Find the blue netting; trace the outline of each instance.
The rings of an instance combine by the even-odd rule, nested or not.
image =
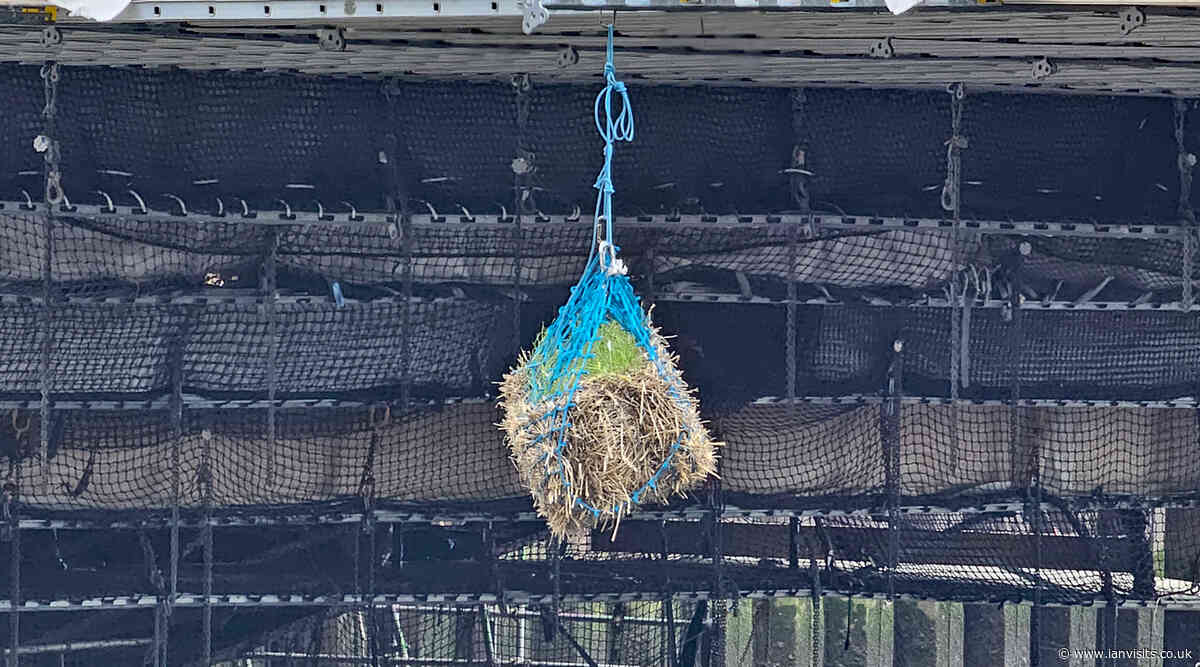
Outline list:
[[[631,285],[624,264],[617,257],[618,246],[614,246],[611,219],[613,187],[611,167],[615,141],[632,141],[634,133],[633,113],[624,84],[615,78],[612,49],[612,29],[610,25],[605,70],[606,86],[597,97],[594,108],[597,128],[604,140],[604,164],[595,184],[598,193],[595,214],[592,247],[586,268],[567,301],[534,349],[527,363],[529,382],[529,401],[536,405],[549,403],[555,406],[529,422],[524,428],[540,432],[528,446],[533,447],[550,438],[558,440],[552,455],[548,452],[542,456],[547,476],[556,476],[569,489],[564,452],[567,444],[575,396],[603,324],[614,321],[631,335],[662,378],[668,383],[671,398],[684,410],[688,405],[686,388],[666,357],[655,343],[649,319]],[[574,503],[598,517],[603,513],[618,513],[638,503],[649,490],[654,489],[690,433],[685,425],[663,461],[644,485],[632,493],[629,501],[609,508],[598,508],[577,497]],[[613,93],[620,97],[620,112],[613,117]],[[598,237],[603,226],[605,238]],[[549,429],[539,428],[548,421]]]

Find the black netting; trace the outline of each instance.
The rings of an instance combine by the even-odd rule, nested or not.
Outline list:
[[[1192,289],[1194,243],[1176,223],[1179,178],[1171,105],[1163,100],[969,94],[964,102],[963,216],[1047,221],[1156,222],[1156,230],[1044,224],[1031,236],[997,224],[899,223],[854,215],[941,217],[951,100],[940,92],[632,87],[639,136],[615,158],[620,250],[722,447],[719,480],[657,512],[624,517],[617,531],[573,534],[564,546],[550,542],[516,476],[501,434],[493,385],[552,318],[588,259],[592,186],[601,152],[589,112],[595,89],[570,85],[336,79],[274,74],[63,68],[55,118],[67,198],[46,220],[41,156],[31,149],[42,127],[42,83],[36,68],[4,66],[0,83],[13,108],[0,125],[0,316],[0,449],[10,462],[0,490],[0,538],[22,570],[0,568],[0,585],[40,604],[138,606],[120,633],[99,619],[71,632],[39,618],[24,621],[27,639],[141,641],[93,647],[131,665],[160,643],[175,663],[198,659],[209,646],[222,658],[367,664],[381,657],[414,663],[667,665],[688,650],[725,658],[726,599],[742,591],[1071,604],[1196,601],[1200,352]],[[801,181],[816,216],[776,217],[802,204]],[[289,606],[267,614],[238,607]]]
[[[1013,350],[1016,327],[1010,313],[1002,307],[976,310],[971,316],[970,341],[961,355],[967,368],[964,394],[977,398],[1006,398],[1015,373],[1023,398],[1121,400],[1139,401],[1191,396],[1197,380],[1197,358],[1190,352],[1198,321],[1191,313],[1134,311],[1126,312],[1071,312],[1056,310],[1024,312],[1021,346]],[[912,393],[943,395],[950,376],[950,313],[946,310],[929,308],[893,309],[820,308],[815,316],[814,342],[804,352],[800,375],[822,394],[830,390],[843,393],[873,393],[879,391],[893,341],[904,340],[906,385]]]
[[[375,399],[386,399],[407,382],[416,396],[479,395],[488,379],[496,376],[504,360],[496,356],[497,348],[512,339],[504,330],[503,307],[481,303],[450,299],[404,303],[377,301],[369,304],[279,303],[273,316],[266,315],[261,305],[206,305],[201,307],[145,305],[56,305],[50,327],[52,391],[65,397],[153,396],[167,393],[172,367],[181,366],[183,392],[203,396],[262,396],[271,388],[280,397],[346,395],[367,392]],[[37,307],[0,305],[0,317],[9,336],[4,347],[4,395],[33,395],[40,391],[40,356],[34,343],[42,338],[41,323]],[[274,349],[265,342],[270,329],[279,340]],[[407,321],[408,330],[400,331],[400,322]]]
[[[945,141],[950,135],[949,101],[947,95],[928,92],[814,89],[806,91],[805,115],[809,145],[808,169],[815,173],[809,191],[816,209],[827,210],[860,211],[873,214],[894,214],[933,217],[943,216],[939,201],[941,185],[946,175]]]
[[[1065,219],[1119,221],[1174,218],[1179,188],[1171,104],[1164,100],[983,94],[970,96],[964,105],[963,131],[970,143],[963,156],[963,217]]]
[[[600,147],[589,112],[595,91],[589,87],[534,82],[527,91],[505,83],[380,81],[260,73],[64,68],[57,108],[68,197],[92,202],[100,189],[129,204],[131,186],[153,207],[171,208],[167,193],[182,197],[195,210],[216,210],[216,197],[243,198],[256,208],[275,207],[280,198],[311,211],[317,199],[332,207],[347,199],[361,208],[382,208],[384,193],[396,188],[445,212],[496,212],[517,202],[511,166],[520,145],[533,166],[524,207],[549,212],[589,206]],[[627,214],[685,212],[731,213],[789,208],[788,176],[793,144],[806,146],[810,201],[818,210],[940,217],[939,192],[945,177],[945,141],[950,135],[949,95],[931,92],[808,89],[796,123],[787,89],[634,87],[639,140],[617,153],[615,167],[619,210]],[[965,216],[1118,221],[1175,218],[1179,184],[1170,102],[1133,98],[968,93],[964,111],[963,208]],[[14,160],[0,175],[8,199],[40,191],[40,163],[30,147],[38,129],[41,82],[34,67],[7,65],[0,78],[19,104],[2,129]],[[524,97],[526,112],[517,113],[516,97]],[[387,183],[393,166],[401,183]]]

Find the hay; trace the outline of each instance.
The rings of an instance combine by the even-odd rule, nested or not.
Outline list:
[[[516,369],[499,383],[504,417],[501,425],[523,485],[530,491],[536,508],[555,535],[563,536],[592,527],[616,526],[633,504],[663,503],[692,489],[716,472],[716,447],[699,416],[695,398],[687,388],[673,396],[673,387],[686,388],[662,337],[653,329],[650,338],[664,364],[665,378],[644,353],[631,370],[584,374],[576,391],[563,456],[565,463],[562,477],[554,473],[558,439],[553,433],[553,420],[543,418],[567,399],[563,396],[536,404],[529,403],[529,354],[523,354]],[[670,456],[670,462],[655,484],[634,498]],[[579,504],[578,499],[602,511],[597,515]]]

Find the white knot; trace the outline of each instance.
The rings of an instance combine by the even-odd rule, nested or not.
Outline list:
[[[604,267],[608,276],[623,275],[627,275],[628,269],[625,263],[620,259],[616,257],[615,248],[609,241],[601,241],[599,245],[600,261],[601,266]]]

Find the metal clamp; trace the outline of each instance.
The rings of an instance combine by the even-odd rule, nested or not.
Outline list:
[[[541,0],[519,0],[518,4],[521,8],[523,12],[523,16],[522,27],[524,34],[530,34],[537,28],[546,23],[549,17],[549,12],[544,6]]]
[[[889,59],[893,57],[895,53],[891,36],[883,39],[879,40],[872,44],[868,51],[868,55],[873,58],[885,59]]]
[[[346,42],[343,29],[339,28],[329,28],[317,30],[317,37],[321,49],[327,51],[344,51],[346,47]]]
[[[513,74],[510,81],[513,89],[520,93],[528,93],[532,87],[532,83],[527,72],[523,74]]]
[[[63,202],[65,196],[61,184],[61,178],[60,174],[56,169],[47,173],[45,197],[48,204],[57,205]]]
[[[616,249],[613,244],[606,240],[599,243],[600,266],[606,270],[606,274],[610,276],[621,275],[627,275],[628,271],[627,267],[623,261],[616,256]]]
[[[1127,35],[1139,28],[1145,25],[1146,17],[1143,11],[1137,7],[1124,7],[1119,13],[1121,24],[1120,30],[1122,35]]]
[[[557,53],[556,63],[559,68],[565,68],[577,64],[579,60],[579,53],[573,46],[568,46]]]
[[[42,29],[40,37],[40,43],[45,48],[53,48],[61,45],[63,41],[61,30],[54,26],[47,26]]]
[[[1057,72],[1057,66],[1047,58],[1043,57],[1033,63],[1033,68],[1032,75],[1035,80],[1039,80],[1047,78]]]
[[[372,428],[380,428],[388,425],[391,420],[391,416],[390,405],[384,405],[379,412],[379,419],[376,418],[378,406],[372,406],[369,410],[369,423]]]

